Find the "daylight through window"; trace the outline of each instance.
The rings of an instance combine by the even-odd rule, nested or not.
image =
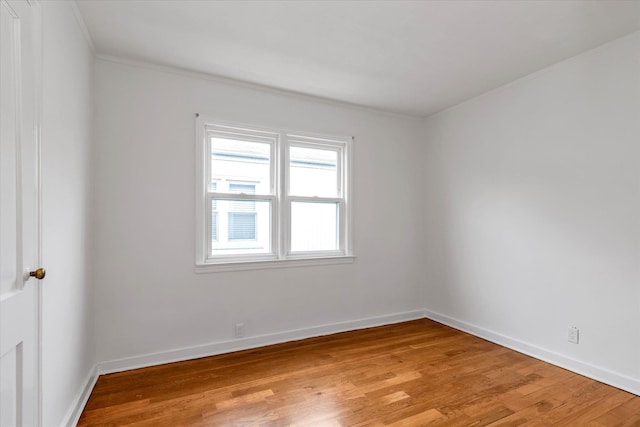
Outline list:
[[[210,122],[199,119],[198,160],[200,166],[198,207],[199,265],[277,260],[346,257],[351,255],[349,185],[351,138],[321,137],[309,134],[294,133]]]

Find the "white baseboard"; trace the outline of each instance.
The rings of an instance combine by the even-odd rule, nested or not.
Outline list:
[[[91,370],[83,383],[84,387],[79,391],[77,395],[62,421],[61,426],[74,427],[76,426],[98,378],[97,369],[95,365]]]
[[[417,310],[407,312],[312,327],[219,342],[130,357],[98,363],[87,378],[84,388],[78,395],[66,416],[62,425],[75,426],[79,419],[99,375],[193,359],[314,337],[343,332],[403,322],[423,318],[427,318],[552,364],[640,396],[640,380],[601,367],[586,363],[546,349],[430,310]]]
[[[424,313],[427,318],[492,342],[576,373],[640,396],[640,380],[597,366],[583,362],[520,340],[515,339],[499,333],[426,309]]]
[[[97,369],[98,374],[104,374],[181,361],[254,348],[286,342],[336,333],[361,329],[397,323],[424,318],[424,310],[418,310],[388,315],[312,327],[225,341],[217,342],[196,346],[176,349],[160,352],[102,362],[98,364]]]

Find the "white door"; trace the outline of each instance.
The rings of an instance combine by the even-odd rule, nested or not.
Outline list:
[[[40,20],[37,2],[24,0],[0,0],[0,228],[0,426],[36,426],[39,422],[39,282],[28,274],[39,267],[39,147],[37,66],[39,47]],[[43,276],[42,269],[37,276]]]

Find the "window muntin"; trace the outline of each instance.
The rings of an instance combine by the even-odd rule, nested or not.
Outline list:
[[[198,265],[255,261],[343,257],[351,255],[347,172],[351,140],[344,138],[319,138],[315,136],[269,131],[244,126],[216,124],[199,120],[201,148],[203,167],[204,207],[211,210],[197,228],[209,236],[201,247]]]

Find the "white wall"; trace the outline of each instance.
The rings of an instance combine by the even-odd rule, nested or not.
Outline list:
[[[427,229],[426,304],[430,316],[482,332],[555,360],[615,380],[621,385],[640,391],[640,32],[580,55],[425,120],[426,166],[425,184]],[[567,343],[567,326],[580,327],[580,344]]]
[[[423,282],[420,263],[422,195],[416,192],[421,180],[421,159],[417,156],[419,121],[314,100],[105,60],[96,61],[96,134],[97,138],[95,247],[96,319],[98,361],[105,362],[183,348],[233,340],[233,324],[243,322],[249,337],[421,310]],[[355,239],[357,260],[352,264],[195,275],[195,194],[195,112],[231,121],[324,133],[355,136]],[[124,361],[121,367],[150,360]]]
[[[89,213],[90,151],[92,108],[92,88],[93,56],[75,18],[71,2],[43,2],[43,113],[42,136],[43,228],[43,265],[47,271],[46,279],[42,282],[43,296],[42,307],[43,343],[43,418],[45,427],[67,422],[95,365],[95,347],[93,329],[93,300],[90,272]]]

